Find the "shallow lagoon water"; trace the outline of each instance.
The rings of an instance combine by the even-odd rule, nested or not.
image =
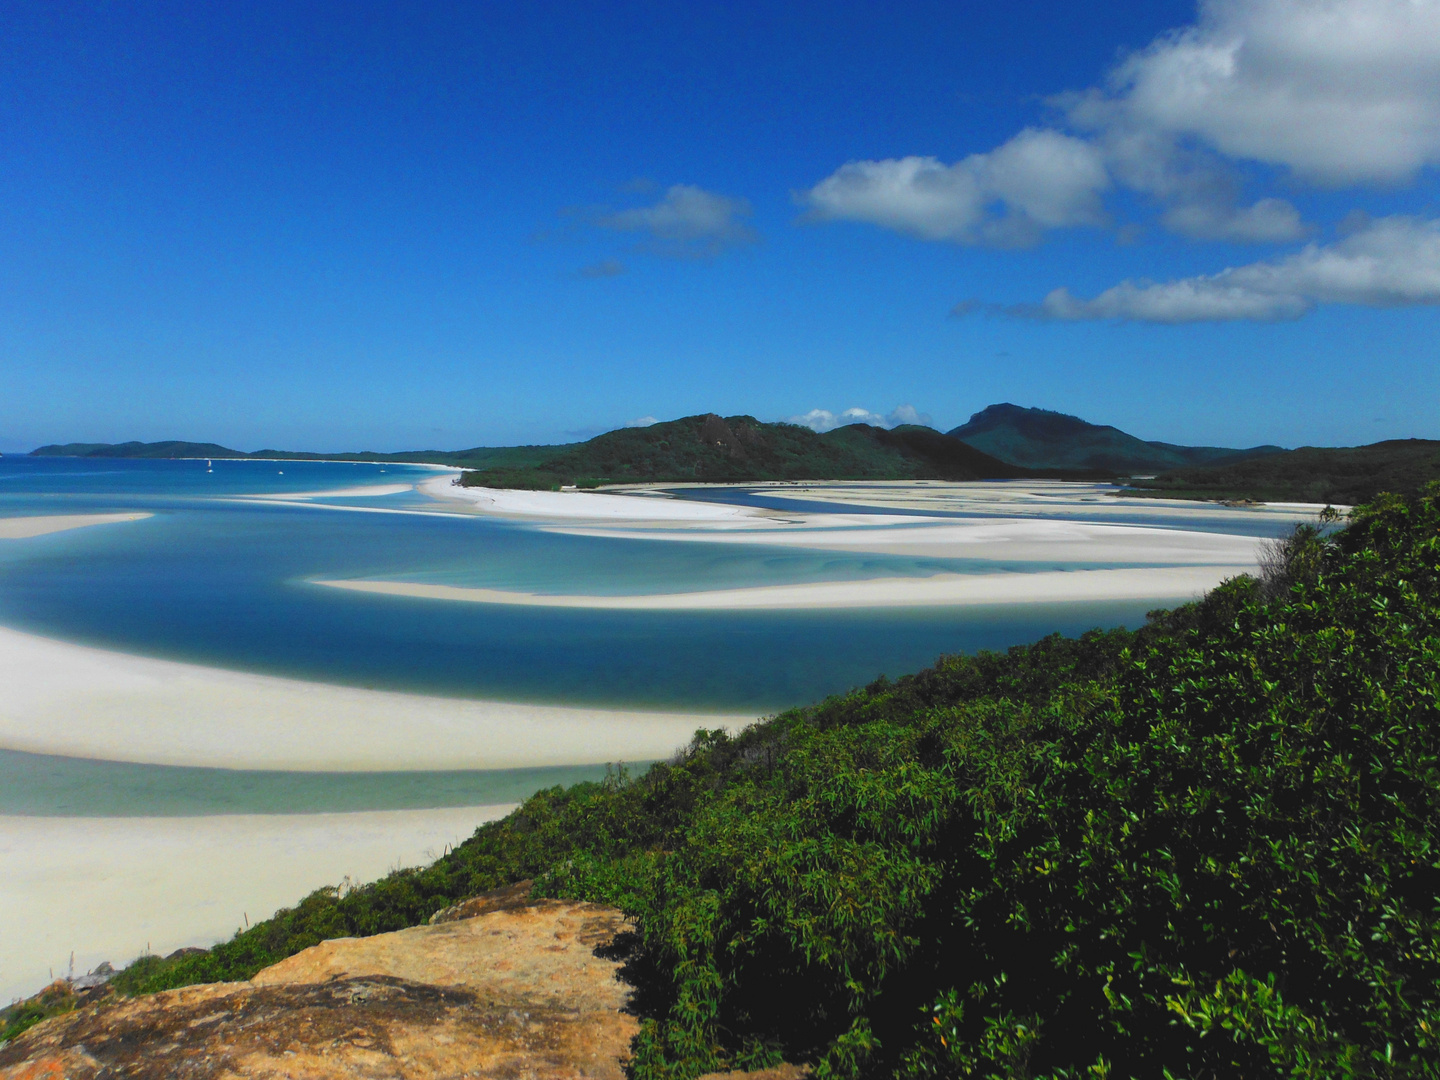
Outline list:
[[[0,622],[16,628],[106,648],[235,669],[379,689],[539,703],[766,713],[924,665],[941,654],[1005,647],[1051,633],[1141,622],[1147,604],[1059,604],[962,609],[759,612],[624,612],[465,605],[347,593],[310,584],[316,578],[399,578],[543,592],[631,593],[730,588],[788,582],[928,575],[967,568],[963,560],[557,535],[502,521],[459,515],[341,513],[330,509],[227,501],[226,496],[283,490],[321,489],[429,475],[421,470],[313,463],[280,476],[273,463],[232,462],[237,480],[218,488],[199,462],[126,462],[123,469],[95,471],[82,460],[28,479],[24,495],[0,484],[0,513],[148,508],[153,518],[11,543],[0,554]],[[417,499],[410,494],[344,502],[378,508],[414,508]],[[1023,569],[1066,569],[1080,564],[1031,564]]]
[[[326,589],[311,582],[324,578],[386,578],[551,593],[624,594],[1012,569],[1018,571],[1125,565],[1113,563],[1015,564],[775,547],[562,535],[507,521],[458,513],[412,491],[376,497],[333,496],[316,505],[271,505],[248,498],[422,481],[435,473],[426,467],[322,462],[77,460],[0,457],[0,516],[145,510],[153,517],[0,544],[0,624],[107,649],[336,684],[455,697],[556,704],[765,714],[930,664],[939,654],[1003,648],[1051,634],[1141,623],[1151,603],[1079,603],[958,608],[729,612],[639,612],[444,603]],[[366,774],[341,780],[325,774],[263,774],[11,758],[0,762],[21,813],[208,813],[233,807],[320,810],[457,805],[454,798],[517,799],[554,778],[484,774]],[[737,489],[704,493],[724,500],[774,506],[772,495]],[[389,513],[338,512],[337,508],[393,510]]]

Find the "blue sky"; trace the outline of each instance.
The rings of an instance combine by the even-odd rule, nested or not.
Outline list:
[[[1088,4],[204,4],[6,4],[0,23],[0,451],[58,440],[211,439],[240,448],[391,449],[574,440],[633,420],[715,410],[772,419],[908,406],[948,429],[995,400],[1060,409],[1152,438],[1212,444],[1351,444],[1404,436],[1440,438],[1440,0],[1239,0]]]

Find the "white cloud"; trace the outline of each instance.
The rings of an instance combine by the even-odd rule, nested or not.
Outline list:
[[[929,414],[919,412],[912,406],[907,404],[898,406],[888,414],[881,415],[859,407],[852,407],[838,414],[822,409],[813,409],[805,414],[789,417],[787,422],[808,427],[817,432],[823,433],[845,425],[864,424],[888,429],[904,424],[931,425],[932,419]]]
[[[1286,167],[1305,178],[1327,184],[1404,181],[1425,165],[1440,162],[1440,3],[1435,0],[1202,0],[1197,25],[1165,35],[1120,64],[1110,75],[1107,91],[1091,91],[1068,102],[1071,121],[1082,127],[1105,128],[1115,124],[1194,139],[1228,157]]]
[[[660,421],[655,417],[647,415],[629,421],[623,426],[627,428],[640,428],[652,426]]]
[[[596,225],[617,231],[645,233],[651,238],[650,249],[657,254],[678,255],[715,255],[726,248],[755,242],[758,238],[754,231],[741,220],[752,213],[748,200],[717,194],[692,185],[677,184],[670,187],[656,204],[651,206],[604,213],[594,219]]]
[[[815,220],[851,220],[879,225],[930,240],[1015,245],[1034,242],[1042,228],[1101,224],[1105,218],[1099,195],[1110,183],[1098,150],[1088,142],[1052,130],[1028,128],[989,154],[975,154],[949,167],[931,156],[851,162],[797,197]]]
[[[1440,0],[1201,0],[1196,24],[1164,35],[1118,64],[1101,87],[1052,99],[1069,131],[1027,128],[998,148],[947,165],[933,157],[916,156],[849,163],[798,197],[814,219],[863,221],[930,240],[1011,245],[1035,241],[1043,230],[1103,222],[1101,195],[1114,184],[1154,199],[1166,229],[1194,239],[1273,243],[1302,239],[1309,231],[1290,202],[1272,196],[1244,205],[1240,162],[1283,167],[1300,179],[1325,185],[1404,182],[1440,159]]]
[[[1049,294],[1040,305],[1012,310],[1016,315],[1063,320],[1110,319],[1171,323],[1294,319],[1318,304],[1338,303],[1382,307],[1440,304],[1440,220],[1397,216],[1372,221],[1332,245],[1311,244],[1289,257],[1227,269],[1219,273],[1160,283],[1125,281],[1088,300],[1075,297],[1064,287]]]

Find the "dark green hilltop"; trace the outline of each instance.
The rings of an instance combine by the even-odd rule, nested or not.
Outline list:
[[[1062,479],[1121,482],[1131,495],[1225,501],[1293,501],[1355,505],[1385,491],[1414,493],[1440,474],[1440,441],[1396,440],[1358,447],[1284,449],[1271,444],[1241,449],[1145,441],[1111,426],[1094,424],[1067,414],[1005,403],[987,407],[947,434],[917,424],[885,429],[856,423],[821,434],[795,424],[762,422],[751,416],[695,415],[645,427],[614,430],[580,443],[439,451],[314,453],[267,449],[248,453],[209,443],[179,441],[109,444],[77,443],[44,446],[32,455],[98,458],[208,458],[322,460],[441,464],[467,469],[462,482],[469,486],[546,489],[640,483],[884,480]]]
[[[1093,424],[1073,415],[1004,403],[989,406],[947,433],[1003,461],[1035,469],[1074,469],[1100,471],[1116,475],[1155,473],[1179,467],[1225,463],[1284,452],[1282,447],[1267,445],[1238,449],[1204,446],[1187,446],[1139,439],[1112,426]]]
[[[650,482],[729,482],[799,480],[951,480],[1016,479],[1049,476],[1084,478],[1092,475],[1075,470],[1037,470],[1005,462],[928,427],[906,424],[889,430],[857,423],[822,434],[794,424],[762,422],[745,414],[727,418],[708,413],[640,428],[619,429],[567,448],[529,468],[494,467],[464,475],[465,485],[540,488]]]

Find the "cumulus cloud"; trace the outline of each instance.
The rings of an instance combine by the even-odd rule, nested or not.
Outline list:
[[[930,240],[1009,245],[1032,242],[1046,230],[1103,222],[1102,196],[1112,186],[1127,188],[1155,200],[1165,228],[1193,239],[1278,243],[1302,239],[1308,231],[1292,204],[1274,196],[1250,202],[1243,198],[1242,162],[1280,167],[1300,180],[1324,185],[1403,182],[1440,160],[1440,0],[1201,0],[1196,24],[1167,34],[1120,62],[1099,87],[1053,98],[1059,121],[1056,128],[1027,128],[1000,147],[950,164],[922,156],[850,162],[797,197],[817,220],[859,220]]]
[[[807,427],[821,433],[852,424],[866,424],[887,429],[904,424],[932,425],[932,417],[928,414],[919,412],[911,405],[899,405],[888,414],[878,414],[864,408],[852,407],[837,414],[826,409],[813,409],[805,414],[789,417],[787,422]]]
[[[1105,218],[1100,196],[1110,182],[1098,149],[1088,142],[1055,131],[1030,128],[989,153],[974,154],[949,167],[931,156],[848,163],[797,198],[813,220],[847,220],[871,223],[927,239],[1012,246],[1034,242],[1043,228],[1101,224]]]
[[[1069,101],[1070,120],[1083,127],[1125,126],[1194,139],[1229,158],[1287,167],[1306,179],[1328,184],[1404,181],[1425,165],[1440,162],[1440,3],[1435,0],[1202,0],[1197,25],[1165,35],[1121,63],[1110,75],[1107,86]]]
[[[647,249],[657,254],[676,256],[713,256],[728,248],[755,242],[759,236],[742,220],[752,214],[748,200],[713,193],[693,185],[678,184],[669,187],[659,201],[650,206],[600,213],[594,220],[595,225],[617,231],[647,234]]]
[[[1288,257],[1229,268],[1218,273],[1163,282],[1125,281],[1090,299],[1077,298],[1064,288],[1054,290],[1038,305],[1010,309],[1013,315],[1060,320],[1112,319],[1169,323],[1252,320],[1270,321],[1297,318],[1318,304],[1348,304],[1382,307],[1440,304],[1440,220],[1397,216],[1370,221],[1331,245],[1311,244]]]
[[[629,421],[623,426],[627,428],[640,428],[652,426],[660,421],[654,416],[647,415]]]

